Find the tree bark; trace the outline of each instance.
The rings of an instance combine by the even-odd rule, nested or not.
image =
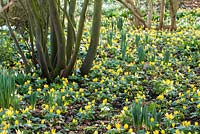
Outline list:
[[[170,5],[170,9],[171,23],[171,30],[176,30],[177,29],[176,22],[176,17],[177,11],[179,7],[179,0],[169,0]]]
[[[52,20],[53,25],[55,32],[56,35],[58,48],[57,49],[57,63],[55,71],[54,69],[54,74],[55,76],[59,74],[60,74],[61,70],[65,68],[66,62],[66,54],[65,41],[64,30],[63,30],[59,14],[58,12],[57,5],[55,0],[49,0],[50,19]]]
[[[49,21],[52,21],[50,23],[51,27],[50,25],[51,35],[50,41],[51,43],[51,62],[53,69],[55,69],[57,61],[57,46],[58,48],[57,43],[57,39],[56,41],[57,38],[55,33],[55,29],[54,29],[52,20]]]
[[[91,40],[88,52],[87,53],[86,57],[80,69],[81,70],[81,74],[84,75],[88,74],[88,73],[92,66],[92,64],[97,52],[97,47],[99,43],[100,30],[101,24],[101,20],[102,4],[102,0],[95,0],[94,3],[94,11],[92,27]]]
[[[148,13],[147,22],[147,26],[150,30],[152,22],[153,6],[153,1],[151,0],[149,0],[148,5]]]
[[[42,25],[40,21],[39,12],[36,7],[36,4],[34,0],[25,1],[28,3],[26,3],[29,9],[30,9],[30,13],[31,13],[34,19],[33,19],[35,34],[36,42],[35,40],[36,44],[36,47],[38,52],[40,65],[42,71],[42,75],[45,77],[49,80],[50,80],[50,75],[46,59],[44,51],[42,45],[42,40],[43,36],[42,36],[43,34]]]
[[[148,27],[145,21],[142,17],[141,12],[140,14],[137,8],[136,8],[133,1],[129,0],[117,0],[120,2],[131,11],[134,16],[137,20],[141,22],[145,29],[146,28]]]
[[[161,7],[160,12],[160,22],[159,29],[163,29],[164,20],[165,8],[165,0],[161,0],[160,3],[160,9]]]
[[[74,32],[73,27],[71,23],[68,23],[68,27],[67,30],[68,28],[67,32],[68,30],[67,39],[67,45],[66,50],[67,48],[66,52],[67,50],[67,64],[68,64],[71,58],[72,51],[75,41],[75,36],[74,38],[75,32],[74,34],[75,30]],[[71,21],[73,24],[74,26],[75,24],[74,15],[76,4],[76,0],[71,0],[73,1],[70,1],[69,13],[69,17]]]
[[[84,0],[83,7],[81,13],[80,19],[79,22],[77,35],[76,39],[75,48],[72,56],[66,69],[63,70],[60,75],[62,77],[66,77],[71,74],[77,59],[78,54],[82,37],[84,26],[86,11],[88,6],[89,0]]]

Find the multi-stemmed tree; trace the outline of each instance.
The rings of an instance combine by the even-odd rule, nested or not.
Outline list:
[[[86,14],[87,8],[89,4],[89,0],[84,0],[82,4],[82,9],[80,13],[79,20],[78,24],[75,23],[75,19],[74,15],[76,11],[76,0],[44,0],[46,1],[38,0],[17,0],[17,2],[21,4],[26,14],[27,20],[27,24],[26,31],[29,35],[29,43],[31,47],[29,47],[32,57],[33,61],[38,61],[43,76],[48,78],[49,80],[53,78],[58,75],[65,77],[69,76],[72,72],[77,60],[83,32],[84,26],[86,19]],[[84,60],[80,70],[82,75],[88,74],[91,67],[97,51],[97,47],[99,43],[99,39],[101,20],[102,0],[94,0],[93,5],[94,3],[93,19],[91,35],[91,40],[90,44],[85,60]],[[14,38],[15,43],[18,47],[20,53],[26,66],[28,72],[30,65],[27,60],[22,50],[20,49],[18,41],[11,27],[10,23],[9,18],[4,10],[4,15],[7,21],[7,24],[12,37]],[[65,37],[65,31],[67,31],[67,37]],[[47,37],[50,35],[50,38]],[[15,1],[13,0],[12,3]]]

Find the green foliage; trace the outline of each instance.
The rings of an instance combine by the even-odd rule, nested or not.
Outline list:
[[[147,105],[142,102],[137,100],[137,102],[135,101],[131,104],[129,110],[125,111],[124,115],[122,117],[122,121],[124,124],[128,124],[134,127],[137,133],[145,133],[147,129],[148,130],[154,130],[156,127],[156,123],[160,123],[161,121],[161,113],[157,112],[156,104],[152,102],[151,104]]]
[[[126,32],[125,31],[121,31],[121,44],[120,42],[121,47],[122,59],[123,60],[125,60],[126,56],[127,47],[126,36]]]
[[[170,57],[170,53],[167,49],[164,54],[164,62],[167,63],[169,62]]]
[[[26,74],[22,73],[16,73],[15,80],[16,83],[20,85],[23,85],[24,83],[28,78],[28,76]]]
[[[133,124],[136,128],[138,130],[141,128],[144,122],[147,123],[148,123],[148,115],[147,108],[146,106],[142,106],[141,102],[139,103],[137,103],[133,102],[131,109],[132,118],[133,122]],[[147,125],[146,123],[145,125]]]
[[[117,21],[117,27],[119,31],[122,31],[123,27],[123,18],[121,16]]]
[[[135,42],[136,46],[139,46],[140,40],[141,39],[140,35],[137,35],[136,33],[135,38]]]
[[[9,108],[11,106],[15,106],[16,100],[16,95],[15,97],[16,92],[15,85],[15,78],[12,73],[5,69],[0,69],[0,107],[5,108]]]
[[[200,33],[193,24],[194,21],[190,20],[193,23],[182,25],[182,23],[188,21],[188,16],[184,16],[187,17],[177,24],[182,27],[175,32],[137,29],[133,28],[129,19],[123,20],[123,27],[121,31],[117,23],[118,18],[103,18],[101,36],[101,44],[98,49],[98,55],[91,72],[83,77],[75,70],[70,77],[62,79],[58,77],[52,83],[48,83],[46,79],[40,77],[40,70],[31,70],[35,73],[25,74],[21,70],[23,64],[17,64],[12,68],[15,73],[16,88],[20,103],[17,110],[12,108],[0,110],[0,133],[4,131],[1,128],[5,128],[9,125],[11,126],[5,130],[9,133],[20,131],[24,133],[69,133],[73,132],[96,133],[102,133],[121,134],[134,133],[141,134],[148,133],[153,134],[164,133],[168,134],[175,133],[188,133],[197,134],[200,129],[199,123],[200,111],[200,100],[199,81],[200,53],[199,37]],[[84,56],[89,45],[89,40],[91,23],[87,22],[85,28],[81,46],[82,50],[80,56]],[[126,47],[122,45],[122,36],[126,38]],[[122,51],[126,49],[124,62],[122,59]],[[76,69],[81,65],[81,61],[77,60]]]
[[[33,109],[34,108],[35,110],[35,106],[37,102],[37,94],[38,96],[37,92],[34,92],[30,94],[29,98],[29,102]]]
[[[112,45],[113,36],[113,32],[112,31],[108,33],[107,37],[107,41],[109,45]]]
[[[6,35],[9,34],[5,31],[0,31],[1,32],[0,37],[0,63],[1,65],[4,61],[5,62],[9,64],[13,64],[13,62],[17,60],[17,53],[16,49],[13,44],[11,44],[10,38]]]
[[[143,45],[139,45],[137,49],[138,59],[138,60],[141,64],[142,61],[145,61],[146,57],[146,55]]]

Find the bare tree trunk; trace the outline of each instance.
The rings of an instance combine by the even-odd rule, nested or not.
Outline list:
[[[51,41],[50,39],[51,45],[51,62],[53,69],[55,69],[57,61],[57,53],[58,55],[57,50],[57,46],[58,48],[57,44],[57,40],[55,39],[57,39],[54,27],[53,28],[53,24],[52,19],[50,23],[51,27],[50,25],[51,30],[50,28],[51,32]]]
[[[57,63],[55,71],[54,69],[55,76],[59,74],[60,74],[61,70],[65,68],[66,62],[66,52],[65,41],[64,30],[63,30],[60,18],[57,7],[56,1],[54,0],[49,0],[50,19],[52,20],[53,25],[55,32],[56,35],[58,48],[57,49]]]
[[[66,46],[67,52],[67,64],[68,64],[71,58],[72,51],[75,41],[75,36],[74,38],[75,33],[74,32],[73,27],[70,22],[69,24],[68,22],[68,26],[67,30],[68,28],[67,32],[68,30],[67,39],[67,48]],[[71,0],[73,1],[70,1],[69,13],[69,17],[71,21],[73,24],[74,26],[75,24],[74,15],[76,4],[76,0]]]
[[[176,17],[177,11],[179,7],[179,0],[169,0],[170,5],[170,9],[171,23],[171,30],[176,30],[177,29],[176,22]]]
[[[44,42],[42,41],[43,35],[43,30],[42,25],[39,18],[39,10],[38,12],[36,4],[34,0],[30,0],[26,3],[28,7],[30,10],[31,15],[32,13],[31,17],[33,16],[34,19],[33,19],[35,34],[36,42],[36,46],[38,51],[39,59],[40,66],[42,71],[42,75],[48,79],[49,81],[50,79],[50,75],[46,59],[42,44]]]
[[[62,77],[66,77],[71,74],[77,59],[78,54],[79,50],[82,37],[84,27],[85,17],[89,1],[90,0],[84,0],[83,6],[82,9],[80,18],[79,22],[77,35],[76,39],[75,48],[72,56],[66,69],[62,70],[61,74],[59,75]]]
[[[153,1],[151,0],[149,0],[148,5],[148,15],[147,22],[147,26],[150,30],[152,22],[153,6]]]
[[[92,66],[92,64],[97,52],[97,47],[99,43],[100,30],[101,24],[101,20],[102,4],[102,0],[95,0],[94,3],[94,11],[92,27],[91,39],[90,46],[85,59],[80,69],[81,70],[81,74],[84,75],[88,74],[88,73]]]
[[[136,28],[138,28],[142,27],[143,24],[140,22],[140,19],[139,21],[137,17],[132,18],[134,19],[133,22],[134,20],[134,24]]]
[[[160,12],[160,22],[159,29],[163,29],[164,20],[165,8],[165,0],[161,0],[160,3],[160,9],[161,7]]]

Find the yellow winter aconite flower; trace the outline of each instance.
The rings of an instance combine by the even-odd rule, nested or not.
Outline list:
[[[73,88],[69,88],[69,89],[72,93],[73,89]]]
[[[127,131],[131,134],[133,131],[133,129],[131,128]]]
[[[29,85],[28,90],[31,91],[32,89],[31,85],[30,87]]]
[[[42,119],[41,122],[41,124],[44,124],[45,123],[45,119]]]
[[[175,134],[180,134],[179,131],[180,130],[175,130]]]
[[[54,109],[52,108],[48,111],[51,113],[53,113]]]
[[[128,109],[127,105],[126,107],[125,105],[123,108],[124,111],[127,111]]]
[[[28,80],[23,84],[25,85],[30,84],[30,80]]]
[[[54,93],[55,91],[54,87],[53,89],[52,87],[50,90],[51,93]]]
[[[94,78],[93,81],[93,82],[97,82],[98,80],[98,78]]]
[[[107,125],[106,129],[109,130],[111,129],[111,125],[109,123],[108,126]]]
[[[62,96],[62,100],[64,101],[65,100],[65,96]]]
[[[185,106],[183,106],[183,109],[186,110],[188,108]]]
[[[81,88],[80,87],[79,92],[84,92],[84,90],[85,89]]]
[[[149,130],[148,132],[147,130],[145,134],[150,134]]]
[[[5,127],[4,125],[3,130],[7,130],[10,126],[10,124],[5,124]]]
[[[180,114],[179,113],[179,111],[174,111],[174,115]]]
[[[153,130],[153,134],[159,134],[159,130],[155,130],[154,132]]]
[[[107,99],[104,99],[102,103],[103,106],[106,105],[107,101]]]
[[[135,102],[138,103],[140,101],[137,99],[135,99]]]
[[[128,127],[128,124],[125,124],[124,127],[124,129],[128,129],[129,125]]]
[[[200,109],[200,102],[197,106],[198,109]]]
[[[17,120],[15,120],[15,125],[18,125],[19,123],[19,121]]]
[[[176,124],[174,123],[172,123],[172,128],[174,128]]]
[[[72,122],[73,124],[77,124],[78,121],[75,119],[73,119]]]
[[[49,87],[46,83],[44,86],[44,88],[48,88]]]
[[[120,123],[116,123],[115,126],[118,131],[120,131],[120,127],[121,127]]]
[[[165,134],[165,130],[161,130],[161,134]]]
[[[32,91],[28,91],[28,94],[31,95],[32,93]]]
[[[32,121],[31,120],[27,120],[27,124],[30,125],[31,125]]]
[[[154,118],[152,116],[150,119],[150,122],[154,122]]]
[[[198,122],[195,122],[194,124],[197,128],[199,124],[198,123]]]
[[[62,87],[61,92],[64,93],[65,91],[64,87],[63,89]]]
[[[191,123],[190,121],[183,121],[182,124],[183,126],[188,127],[192,124]]]
[[[171,112],[171,114],[166,113],[165,116],[168,120],[172,120],[174,117]]]
[[[163,100],[164,98],[164,96],[162,95],[160,95],[156,98],[159,100]]]
[[[98,134],[98,133],[97,129],[95,132],[94,130],[94,134]]]
[[[37,92],[41,92],[41,88],[39,88],[38,87]]]
[[[56,112],[59,116],[61,114],[61,110],[57,109]]]
[[[90,105],[86,105],[85,108],[85,110],[90,110],[91,108],[91,106]]]
[[[197,93],[200,98],[200,91],[197,92],[199,93]]]
[[[16,129],[16,134],[23,134],[23,131],[17,130]],[[0,134],[1,134],[1,133],[0,132]]]
[[[51,129],[51,134],[56,134],[56,129]]]
[[[162,80],[163,84],[170,85],[174,84],[173,83],[173,81],[171,81],[168,79],[164,80]]]

